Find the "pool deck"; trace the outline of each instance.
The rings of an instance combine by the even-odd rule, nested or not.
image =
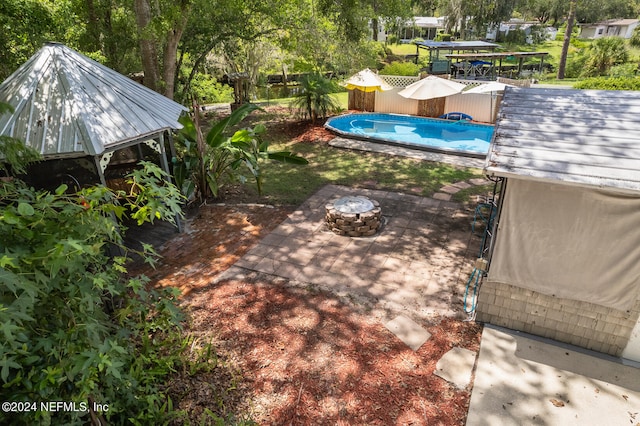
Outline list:
[[[485,159],[446,154],[422,150],[412,149],[404,147],[353,139],[342,137],[337,137],[329,142],[329,145],[334,147],[381,153],[391,155],[395,155],[422,160],[445,163],[461,167],[477,168],[482,169],[485,163]]]

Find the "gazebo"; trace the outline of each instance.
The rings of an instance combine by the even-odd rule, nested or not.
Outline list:
[[[6,113],[0,116],[0,134],[17,138],[42,154],[44,160],[31,168],[25,179],[36,186],[49,187],[63,183],[70,183],[78,186],[99,183],[116,188],[124,175],[140,160],[148,158],[158,163],[169,174],[168,156],[174,151],[170,130],[182,128],[177,118],[187,109],[181,105],[59,43],[47,43],[0,85],[0,102],[9,103],[14,109],[14,113]]]
[[[479,320],[640,362],[640,245],[637,240],[640,227],[640,97],[638,92],[506,87],[484,171],[490,178],[503,182],[496,206],[496,215],[489,233],[491,240],[486,258],[489,262],[486,276],[479,291],[476,314]]]

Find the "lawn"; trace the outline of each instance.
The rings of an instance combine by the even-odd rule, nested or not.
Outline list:
[[[321,122],[314,125],[307,121],[298,121],[287,119],[291,114],[287,106],[271,105],[263,110],[254,112],[243,125],[263,123],[268,128],[266,138],[270,144],[270,149],[291,151],[306,158],[310,163],[305,166],[296,166],[274,162],[264,165],[263,195],[259,196],[250,180],[243,186],[233,185],[227,188],[227,196],[243,202],[257,202],[278,205],[298,205],[325,184],[336,184],[357,187],[405,192],[423,196],[430,196],[444,185],[483,176],[480,170],[455,167],[450,165],[382,154],[340,149],[332,147],[326,143],[335,136],[323,128]],[[459,197],[456,201],[467,201],[468,196]],[[480,187],[474,191],[486,192],[484,188]]]

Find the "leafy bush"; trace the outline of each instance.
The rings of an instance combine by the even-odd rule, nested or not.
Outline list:
[[[412,62],[403,62],[397,61],[390,64],[385,65],[379,74],[387,75],[410,76],[414,76],[418,75],[420,71],[420,67],[416,64]]]
[[[204,103],[215,103],[232,102],[234,98],[233,88],[227,85],[224,85],[220,83],[212,76],[208,74],[198,73],[191,82],[192,87],[192,91],[195,95],[196,99],[200,100]]]
[[[504,41],[507,43],[523,45],[527,43],[527,36],[524,30],[519,28],[509,31],[504,38]]]
[[[639,26],[634,29],[632,34],[629,40],[629,44],[633,47],[640,47],[640,26]]]
[[[386,43],[389,44],[399,44],[400,40],[398,36],[395,34],[391,34],[386,37]]]
[[[636,77],[632,78],[626,78],[622,77],[618,78],[600,77],[586,79],[575,84],[573,88],[582,89],[616,90],[640,90],[640,78]]]
[[[176,414],[163,388],[167,375],[184,364],[182,353],[186,348],[180,330],[181,313],[177,307],[175,289],[148,289],[146,277],[126,277],[126,262],[130,253],[122,242],[123,227],[113,220],[129,215],[141,223],[161,219],[172,220],[180,211],[181,198],[176,188],[165,181],[164,172],[154,164],[143,162],[142,167],[128,176],[129,192],[113,191],[101,186],[90,187],[70,196],[64,184],[52,192],[34,190],[18,179],[5,179],[0,185],[0,318],[3,334],[0,346],[0,401],[37,403],[55,401],[75,403],[76,411],[1,412],[1,424],[105,424],[157,424],[166,422]],[[145,244],[140,255],[152,264],[155,256],[151,247]],[[108,411],[94,410],[93,402],[108,405]],[[122,255],[111,257],[108,252],[120,251]]]
[[[611,77],[625,77],[627,78],[636,76],[638,72],[638,64],[634,63],[626,63],[619,65],[613,66],[609,71],[608,75]]]
[[[570,78],[579,78],[585,66],[586,59],[586,55],[578,53],[569,57],[567,61],[565,73],[565,77]]]

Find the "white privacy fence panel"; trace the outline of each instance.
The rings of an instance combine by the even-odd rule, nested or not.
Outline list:
[[[376,91],[374,112],[418,115],[419,101],[402,97],[397,93],[407,86],[419,80],[418,76],[401,76],[379,75],[380,78],[393,87],[393,89],[386,91]],[[490,123],[494,122],[498,105],[501,99],[500,95],[495,93],[491,94],[459,94],[446,97],[445,112],[462,112],[473,117],[474,121]],[[483,83],[483,82],[463,80],[455,80],[472,87]]]
[[[397,93],[403,88],[394,88],[390,90],[381,92],[376,92],[374,112],[406,114],[413,115],[417,115],[418,111],[418,103],[419,101],[402,97]]]
[[[393,87],[393,89],[386,91],[376,93],[374,112],[406,114],[416,115],[418,111],[418,101],[402,97],[397,93],[407,86],[419,80],[419,76],[406,76],[384,75],[379,75],[380,78]]]
[[[474,121],[484,122],[488,123],[493,122],[493,116],[492,112],[497,102],[496,94],[458,94],[447,97],[445,105],[445,112],[462,112],[471,116],[472,116]]]

